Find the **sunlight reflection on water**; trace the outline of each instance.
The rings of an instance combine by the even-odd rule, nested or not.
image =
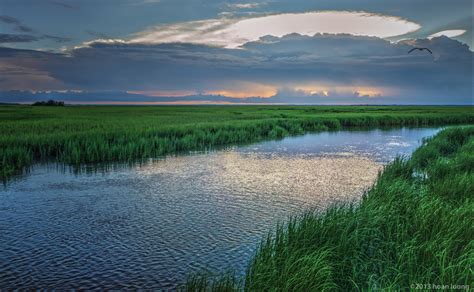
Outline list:
[[[218,271],[229,268],[242,272],[255,249],[256,243],[278,222],[309,208],[323,210],[331,204],[356,200],[372,184],[383,164],[400,154],[408,155],[418,146],[421,138],[435,134],[439,129],[399,129],[387,131],[375,130],[371,131],[319,133],[215,151],[190,155],[172,156],[138,166],[99,173],[86,173],[78,175],[49,166],[37,166],[25,177],[13,182],[0,191],[0,287],[5,288],[21,287],[25,288],[44,287],[65,289],[72,288],[173,288],[190,273],[207,269]]]

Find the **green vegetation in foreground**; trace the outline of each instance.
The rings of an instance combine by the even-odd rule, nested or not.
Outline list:
[[[185,150],[196,150],[218,145],[253,142],[263,139],[271,139],[300,134],[310,131],[334,130],[352,127],[370,127],[415,126],[463,123],[468,124],[474,122],[473,107],[393,106],[225,106],[168,106],[156,107],[86,106],[64,107],[0,106],[0,179],[6,180],[16,173],[20,173],[36,162],[44,160],[63,162],[72,165],[101,162],[128,162]]]
[[[444,290],[450,290],[457,285],[473,287],[474,247],[474,230],[472,224],[474,217],[474,126],[447,128],[433,138],[424,141],[423,145],[414,152],[411,159],[397,159],[386,167],[371,190],[365,194],[360,204],[332,208],[322,214],[309,212],[294,218],[263,240],[246,272],[245,283],[229,274],[217,279],[207,276],[194,276],[189,279],[185,289],[193,291],[224,291],[229,290],[266,291],[277,290],[286,291],[357,290],[403,290],[420,288],[415,284],[438,285],[449,285]],[[421,286],[423,290],[432,290],[427,286]]]

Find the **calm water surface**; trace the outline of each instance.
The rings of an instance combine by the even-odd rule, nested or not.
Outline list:
[[[421,138],[434,135],[439,129],[424,128],[418,129],[326,132],[204,153],[168,157],[139,166],[92,174],[75,174],[54,165],[36,166],[28,175],[9,184],[0,190],[0,288],[110,288],[173,288],[184,280],[187,274],[205,269],[216,271],[234,269],[242,273],[259,240],[280,221],[309,208],[323,209],[333,203],[355,200],[372,184],[382,166],[398,155],[408,155],[419,145]]]

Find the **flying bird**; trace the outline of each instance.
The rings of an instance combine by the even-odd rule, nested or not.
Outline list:
[[[427,48],[423,47],[414,47],[416,48],[412,48],[408,53],[409,54],[414,51],[417,50],[421,51],[425,50],[429,52],[431,54],[433,54],[431,50]]]

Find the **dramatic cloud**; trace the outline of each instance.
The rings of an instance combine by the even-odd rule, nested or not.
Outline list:
[[[453,30],[446,30],[435,33],[430,35],[428,38],[438,37],[443,36],[451,37],[455,37],[463,35],[465,32],[466,34],[466,30],[460,29],[457,29]]]
[[[105,1],[83,0],[0,0],[0,14],[4,15],[0,20],[3,33],[32,35],[31,27],[39,34],[59,36],[67,36],[75,39],[69,46],[78,46],[95,38],[103,39],[107,36],[128,41],[138,39],[138,43],[185,42],[216,45],[226,47],[240,45],[268,34],[280,37],[291,32],[310,36],[316,33],[353,33],[380,37],[395,41],[405,38],[426,38],[435,33],[447,30],[466,30],[466,33],[454,38],[467,44],[474,48],[472,33],[472,0],[458,0],[454,1],[440,0],[336,0],[319,0],[315,1],[301,0],[173,0],[113,0]],[[18,43],[15,48],[63,50],[64,44],[46,38],[36,42]],[[92,37],[86,30],[101,33]],[[241,35],[227,35],[228,31],[235,31]]]
[[[198,96],[199,100],[230,101],[244,102],[329,103],[443,103],[451,104],[472,102],[472,54],[468,46],[444,36],[430,39],[408,40],[397,43],[392,43],[376,37],[320,34],[313,36],[292,34],[282,37],[267,36],[245,44],[240,49],[230,49],[183,43],[157,44],[146,44],[108,41],[91,43],[87,46],[67,51],[63,54],[11,49],[0,49],[0,71],[8,72],[15,68],[15,74],[2,75],[0,90],[49,90],[62,90],[73,89],[87,92],[112,91],[130,92],[127,98],[148,96],[147,102],[169,101],[164,99],[167,92],[181,92],[185,95]],[[429,47],[433,51],[433,55],[426,52],[406,53],[415,46]],[[169,94],[173,101],[189,101],[190,97],[176,97],[180,94]],[[257,99],[244,99],[247,97],[262,97]]]
[[[38,36],[23,34],[6,34],[0,33],[0,43],[25,43],[34,42],[38,41],[42,39],[49,39],[55,42],[60,43],[69,42],[72,40],[69,38],[61,37],[49,35],[44,35]]]
[[[27,42],[31,42],[39,40],[37,37],[31,35],[21,34],[8,34],[0,33],[0,43],[16,43]]]
[[[363,36],[390,37],[406,34],[418,30],[420,25],[398,17],[381,15],[362,12],[338,11],[318,11],[320,12],[291,13],[268,15],[256,17],[211,19],[178,23],[156,27],[136,34],[129,42],[134,43],[147,43],[152,44],[181,42],[185,43],[204,44],[231,48],[235,48],[250,41],[254,41],[265,35],[271,35],[279,37],[293,33],[304,35],[313,35],[317,33],[328,33],[333,34],[344,33]]]
[[[54,59],[52,54],[45,52],[22,50],[3,48],[0,47],[0,89],[21,89],[50,90],[56,90],[63,89],[66,85],[52,77],[48,71],[42,67],[43,62],[48,62]]]
[[[23,32],[26,33],[33,32],[33,29],[23,24],[22,23],[22,22],[17,19],[16,18],[5,15],[0,15],[0,22],[2,22],[6,24],[12,25],[15,31]]]
[[[268,98],[273,96],[277,94],[278,90],[277,86],[261,84],[253,82],[245,81],[234,81],[230,83],[228,82],[223,82],[222,84],[214,85],[213,89],[200,91],[203,95],[215,95],[227,97],[238,98],[259,97],[264,98]]]
[[[11,25],[13,26],[13,30],[21,32],[31,33],[29,34],[14,34],[0,33],[0,43],[28,43],[38,41],[44,39],[51,40],[57,43],[70,42],[71,40],[70,38],[51,35],[45,34],[39,34],[29,27],[22,24],[23,23],[16,18],[4,15],[0,15],[0,22]]]

